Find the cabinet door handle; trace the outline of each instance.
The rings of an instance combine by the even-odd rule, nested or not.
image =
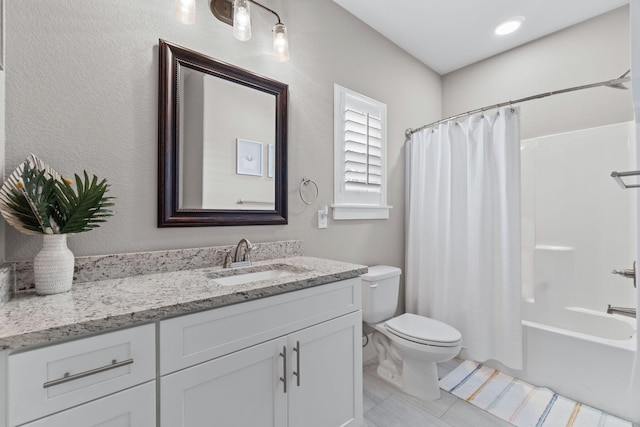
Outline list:
[[[282,381],[284,385],[284,392],[286,395],[287,391],[287,350],[286,346],[283,346],[282,354],[281,352],[280,355],[283,359],[283,375],[284,376],[280,377],[280,381]]]
[[[293,374],[296,376],[297,384],[298,388],[300,385],[300,345],[299,341],[296,341],[296,347],[292,350],[296,352],[297,357],[296,366],[296,370]]]
[[[47,388],[65,383],[82,378],[113,369],[132,364],[134,359],[129,359],[119,362],[114,359],[109,365],[82,372],[72,375],[69,372],[65,373],[63,377],[58,379],[46,382],[43,384],[43,388]]]

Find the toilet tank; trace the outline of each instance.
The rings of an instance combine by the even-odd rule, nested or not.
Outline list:
[[[360,276],[362,281],[362,309],[363,321],[367,323],[377,323],[392,318],[396,311],[397,307],[399,288],[399,280],[401,273],[400,269],[396,267],[382,265],[374,266],[368,268],[368,273]]]

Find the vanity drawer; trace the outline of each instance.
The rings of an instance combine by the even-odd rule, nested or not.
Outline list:
[[[9,425],[14,426],[133,386],[155,378],[155,324],[150,324],[108,333],[11,355],[8,359],[8,373]]]
[[[354,278],[319,286],[223,307],[199,313],[182,316],[160,322],[160,374],[164,375],[254,345],[361,309],[361,278]]]
[[[131,426],[150,427],[156,425],[156,393],[155,380],[120,392],[116,393],[38,420],[24,425],[23,427],[90,427],[114,427]]]

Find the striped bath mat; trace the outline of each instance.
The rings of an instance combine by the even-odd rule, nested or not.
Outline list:
[[[580,427],[584,426],[603,427],[632,427],[632,423],[558,395],[549,389],[536,387],[510,376],[472,361],[465,361],[440,380],[440,388],[451,393],[496,416],[518,427]]]

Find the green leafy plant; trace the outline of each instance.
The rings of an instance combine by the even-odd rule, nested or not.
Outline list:
[[[91,179],[85,170],[82,176],[75,174],[75,190],[73,186],[73,181],[64,179],[57,173],[33,154],[9,176],[0,190],[0,211],[7,222],[20,231],[27,234],[64,234],[85,232],[97,227],[114,213],[109,209],[113,204],[113,198],[104,196],[109,187],[105,179],[100,180],[94,175]]]

